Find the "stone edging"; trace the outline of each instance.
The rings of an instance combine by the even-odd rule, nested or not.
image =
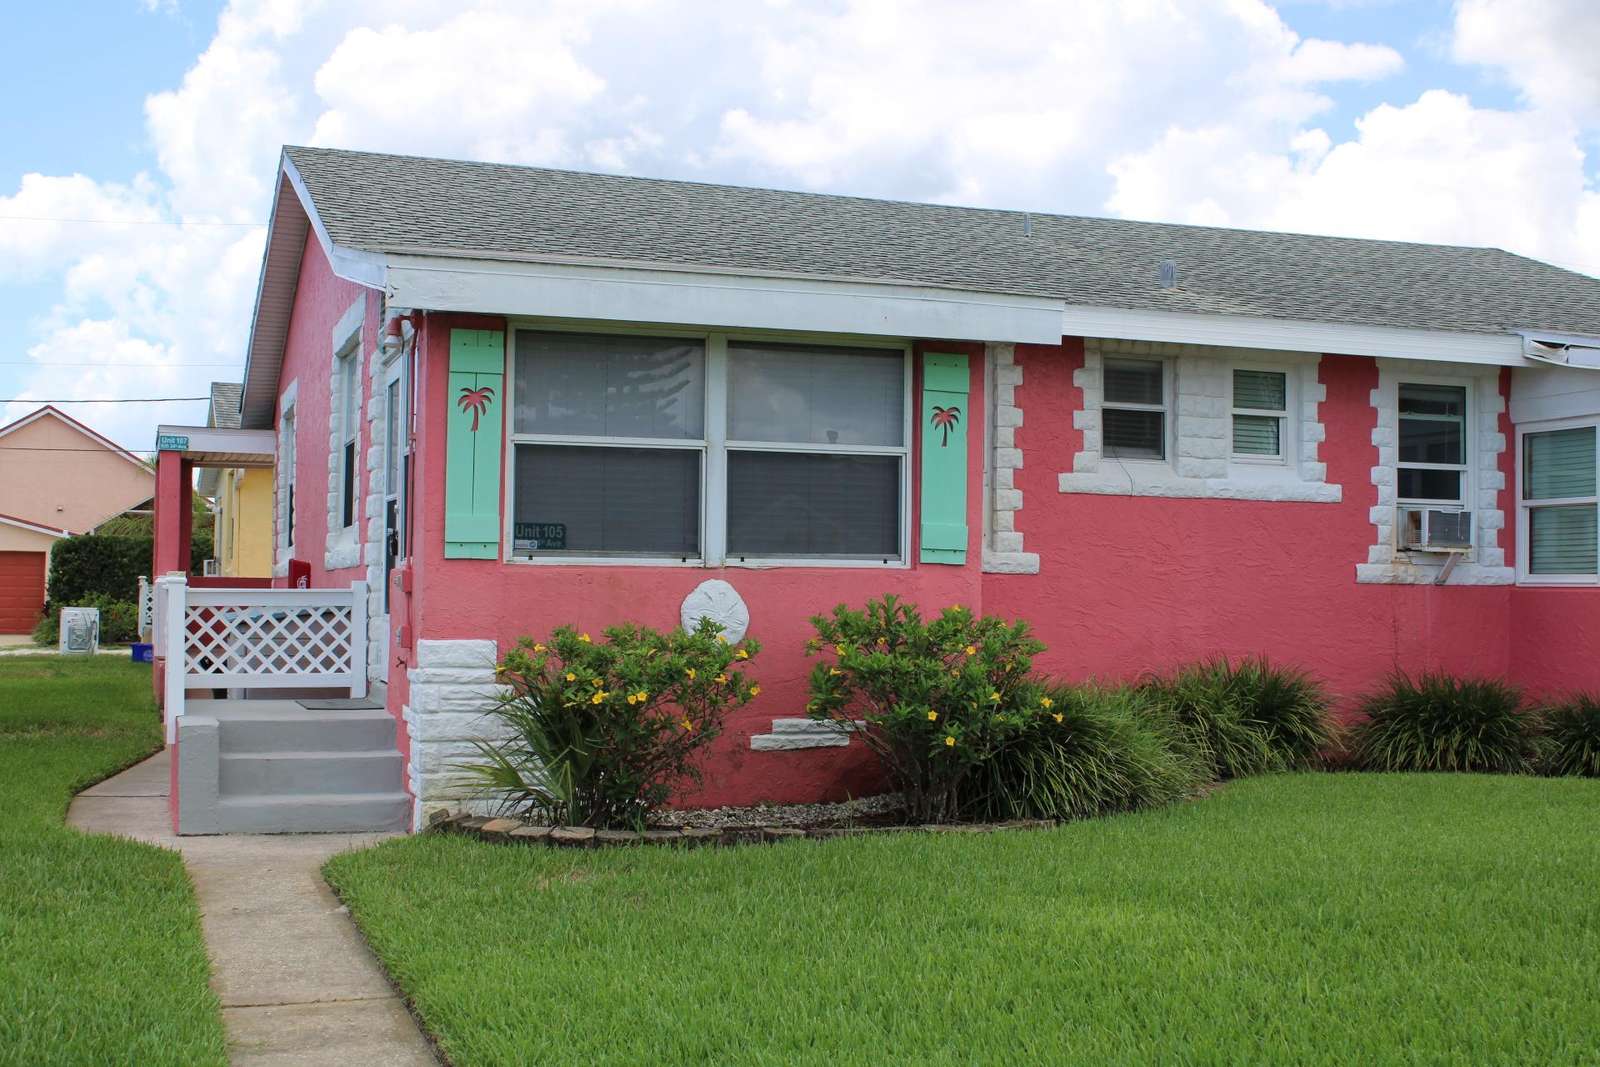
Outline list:
[[[1058,825],[1054,820],[1016,820],[998,823],[970,823],[867,827],[832,827],[744,826],[719,828],[654,829],[643,831],[598,830],[590,827],[534,826],[513,818],[496,818],[459,814],[435,821],[429,828],[430,832],[459,834],[494,843],[540,845],[558,847],[587,848],[642,845],[665,846],[713,846],[726,847],[802,839],[826,839],[912,832],[986,834],[1000,831],[1046,829]]]

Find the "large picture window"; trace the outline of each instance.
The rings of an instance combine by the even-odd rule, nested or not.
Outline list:
[[[1561,583],[1595,583],[1600,576],[1600,489],[1597,485],[1597,428],[1592,424],[1542,430],[1525,430],[1521,435],[1521,471],[1520,492],[1522,573],[1528,580]]]
[[[907,464],[907,360],[905,350],[659,336],[521,330],[515,334],[513,373],[512,556],[525,559],[632,558],[713,563],[835,561],[898,562],[904,558],[904,492]]]

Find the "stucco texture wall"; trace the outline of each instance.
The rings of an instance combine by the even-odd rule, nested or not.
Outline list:
[[[295,387],[295,540],[292,557],[310,564],[312,587],[340,586],[365,577],[364,564],[327,569],[325,555],[329,522],[327,503],[330,478],[330,426],[332,331],[356,299],[366,300],[365,317],[358,349],[364,367],[379,334],[380,294],[335,276],[317,240],[306,241],[278,389],[280,399],[292,383]],[[360,465],[369,447],[369,426],[363,417],[356,452]],[[361,412],[367,411],[368,375],[365,370],[358,376],[363,392]],[[284,415],[281,409],[275,412],[275,427]]]
[[[155,495],[155,472],[109,449],[51,412],[0,437],[0,513],[80,534],[110,518],[146,502]]]

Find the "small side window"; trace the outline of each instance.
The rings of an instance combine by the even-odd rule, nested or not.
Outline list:
[[[1235,368],[1232,373],[1232,451],[1235,458],[1249,460],[1284,460],[1288,412],[1288,382],[1286,372],[1240,368]]]
[[[1165,364],[1159,360],[1108,358],[1104,361],[1102,416],[1103,454],[1109,458],[1151,460],[1166,460],[1167,414],[1165,375]]]

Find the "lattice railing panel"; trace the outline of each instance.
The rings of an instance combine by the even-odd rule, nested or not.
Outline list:
[[[140,575],[138,590],[138,605],[137,628],[141,638],[153,630],[155,595],[155,586],[146,578]]]
[[[185,613],[184,673],[192,678],[247,676],[262,680],[290,677],[313,679],[347,675],[352,661],[353,613],[350,604],[290,606],[188,604]]]

